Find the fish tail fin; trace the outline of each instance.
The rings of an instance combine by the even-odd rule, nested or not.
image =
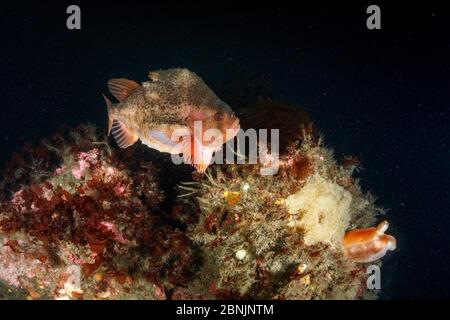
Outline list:
[[[105,101],[107,106],[108,116],[108,137],[110,134],[113,122],[112,111],[113,105],[111,101],[103,94],[103,97]]]

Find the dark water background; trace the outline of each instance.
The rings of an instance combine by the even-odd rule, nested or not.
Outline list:
[[[72,126],[89,121],[101,127],[106,127],[106,109],[100,93],[106,92],[107,79],[115,77],[126,77],[143,82],[149,70],[177,67],[186,67],[202,76],[220,97],[224,82],[263,76],[270,84],[270,96],[304,106],[325,136],[327,144],[335,149],[336,155],[353,154],[361,156],[365,168],[359,175],[363,188],[378,196],[378,204],[389,209],[390,233],[398,239],[398,250],[383,258],[382,277],[382,297],[386,299],[449,298],[450,265],[450,110],[449,88],[450,72],[450,14],[442,6],[428,2],[419,6],[403,2],[395,6],[378,2],[382,11],[382,30],[370,31],[365,27],[367,2],[342,6],[321,2],[314,6],[293,6],[265,7],[255,2],[219,4],[215,3],[157,5],[135,1],[86,3],[77,0],[82,12],[82,31],[66,30],[66,1],[22,3],[1,3],[0,24],[1,46],[0,51],[0,139],[1,143],[0,164],[5,161],[27,141],[37,141],[56,132],[61,124]]]

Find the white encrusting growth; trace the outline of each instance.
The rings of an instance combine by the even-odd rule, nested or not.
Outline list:
[[[235,254],[236,258],[239,260],[244,260],[247,254],[246,250],[245,249],[242,249],[238,250]]]
[[[328,243],[335,247],[339,245],[349,224],[351,213],[351,207],[352,197],[351,193],[335,183],[325,179],[316,173],[300,191],[287,197],[285,203],[290,214],[294,217],[289,224],[293,227],[301,229],[306,233],[304,237],[306,245],[311,245],[319,242]]]

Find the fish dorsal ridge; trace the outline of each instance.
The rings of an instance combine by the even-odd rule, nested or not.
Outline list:
[[[114,95],[114,97],[120,101],[122,101],[132,93],[132,92],[141,87],[141,85],[134,81],[127,79],[123,78],[120,78],[116,79],[110,79],[108,82],[108,88],[110,92]]]

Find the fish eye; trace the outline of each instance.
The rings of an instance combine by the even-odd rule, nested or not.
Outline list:
[[[219,122],[224,120],[224,114],[220,112],[218,112],[214,114],[214,120]]]

